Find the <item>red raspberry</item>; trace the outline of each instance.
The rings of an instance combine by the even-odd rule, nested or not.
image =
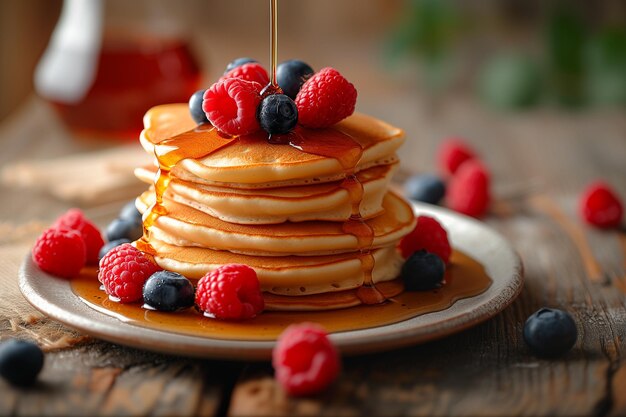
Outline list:
[[[112,249],[101,259],[99,264],[100,268],[98,275],[98,279],[104,286],[106,293],[117,298],[123,303],[135,302],[143,298],[142,292],[145,281],[154,273],[162,269],[148,256],[127,242]]]
[[[423,215],[418,217],[416,226],[413,231],[404,237],[401,241],[399,247],[404,258],[408,258],[412,254],[417,251],[424,249],[428,252],[436,254],[447,264],[451,255],[452,249],[448,239],[447,232],[436,219]]]
[[[335,347],[328,338],[324,329],[314,323],[300,323],[286,328],[280,336],[272,353],[272,363],[275,370],[275,376],[278,381],[289,394],[297,396],[314,394],[323,390],[337,377],[340,369],[340,357]]]
[[[228,264],[220,267],[204,275],[197,284],[196,297],[196,303],[199,308],[215,318],[237,320],[253,318],[263,310],[264,302],[256,272],[248,266],[239,264]]]
[[[476,155],[472,149],[467,145],[463,139],[459,138],[450,138],[442,143],[439,148],[438,155],[438,161],[440,170],[442,173],[451,175],[455,173],[462,163],[469,160],[476,159]]]
[[[583,193],[580,202],[580,212],[585,221],[592,225],[602,228],[610,228],[620,226],[623,213],[623,206],[616,192],[607,184],[601,181],[597,181],[587,186]]]
[[[202,108],[208,119],[216,128],[225,133],[231,135],[243,135],[255,132],[261,128],[256,117],[257,108],[261,101],[260,93],[263,87],[260,83],[234,78],[229,78],[217,82],[207,89],[204,95]]]
[[[56,276],[66,278],[72,278],[77,276],[86,263],[86,249],[85,244],[81,236],[77,231],[69,230],[63,230],[55,228],[50,228],[42,233],[35,243],[32,253],[32,259],[40,269]]]
[[[475,217],[481,217],[486,213],[490,200],[490,176],[488,170],[482,163],[477,160],[471,160],[462,164],[453,177],[449,181],[447,190],[446,199],[448,206],[452,209],[458,212]]]
[[[87,256],[87,264],[97,264],[99,259],[98,256],[100,250],[104,244],[104,241],[98,228],[90,221],[86,218],[81,210],[75,208],[69,210],[55,221],[54,227],[67,230],[73,230],[78,231],[85,243]]]
[[[357,92],[354,86],[349,82],[335,69],[327,67],[315,74],[303,84],[295,99],[298,111],[298,122],[304,126],[314,128],[328,127],[337,123],[350,115],[354,112],[357,96]]]
[[[237,67],[229,71],[221,77],[218,81],[222,81],[228,78],[236,78],[248,81],[258,82],[261,86],[266,86],[269,82],[269,77],[267,71],[258,63],[248,63]]]

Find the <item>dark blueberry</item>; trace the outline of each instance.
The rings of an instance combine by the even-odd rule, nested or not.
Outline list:
[[[203,97],[206,90],[198,90],[190,97],[189,102],[189,107],[190,113],[194,121],[198,124],[209,123],[205,113],[202,108],[203,101]]]
[[[131,243],[131,240],[123,238],[111,241],[107,243],[103,246],[102,247],[99,252],[98,259],[102,259],[110,250],[125,243]]]
[[[121,239],[127,239],[133,241],[142,237],[143,233],[143,227],[142,223],[139,223],[125,219],[117,218],[108,225],[105,232],[107,240],[110,242]]]
[[[136,207],[134,200],[127,203],[121,210],[118,216],[120,219],[132,221],[136,223],[142,223],[142,215]]]
[[[444,182],[440,178],[435,175],[430,174],[412,175],[404,184],[405,191],[408,197],[413,200],[433,204],[438,204],[444,196],[446,191],[446,187]]]
[[[297,123],[298,117],[297,107],[294,101],[290,98],[283,94],[273,94],[264,98],[258,108],[257,117],[262,128],[270,134],[283,134],[288,132],[294,128]]]
[[[10,383],[19,386],[25,386],[30,385],[36,381],[38,375],[43,367],[44,361],[44,354],[38,345],[30,342],[12,339],[0,344],[0,375]]]
[[[194,288],[190,281],[182,275],[174,272],[166,271],[159,271],[150,276],[144,285],[143,292],[144,303],[153,308],[160,311],[174,311],[181,308],[191,307],[194,303],[195,296],[194,293]]]
[[[420,250],[412,254],[405,262],[401,270],[401,276],[407,291],[419,291],[436,289],[442,286],[445,270],[445,265],[441,258],[434,253],[430,253],[424,250]]]
[[[535,355],[542,357],[554,357],[559,356],[569,351],[573,346],[577,339],[577,331],[576,324],[571,316],[566,312],[561,310],[548,308],[542,308],[530,316],[526,321],[523,332],[523,336],[525,341]]]
[[[277,66],[276,79],[278,84],[285,94],[294,100],[304,82],[314,74],[313,69],[307,64],[299,60],[289,60],[283,62]]]
[[[248,63],[254,63],[259,62],[254,59],[247,57],[242,57],[236,59],[232,61],[228,64],[224,73],[225,74],[233,69]]]

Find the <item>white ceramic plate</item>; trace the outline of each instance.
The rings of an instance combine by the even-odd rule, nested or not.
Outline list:
[[[415,213],[433,215],[442,222],[447,229],[452,245],[482,263],[494,283],[483,293],[470,298],[461,299],[445,310],[426,314],[394,324],[369,329],[350,331],[332,334],[330,337],[343,354],[358,354],[386,350],[424,342],[452,334],[471,327],[492,317],[504,309],[517,297],[523,287],[522,265],[519,257],[504,238],[481,222],[438,207],[424,204],[414,204]],[[202,357],[246,360],[257,359],[269,359],[274,341],[253,341],[223,340],[184,335],[141,327],[125,322],[90,308],[73,293],[68,281],[55,278],[40,271],[27,256],[23,264],[19,276],[20,289],[29,302],[47,316],[89,335],[112,342],[159,352]]]

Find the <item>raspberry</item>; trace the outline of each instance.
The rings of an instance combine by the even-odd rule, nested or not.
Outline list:
[[[295,101],[298,109],[299,123],[307,127],[316,128],[327,127],[335,124],[354,113],[357,96],[357,92],[354,86],[343,77],[337,70],[327,67],[315,74],[304,83],[297,95]]]
[[[477,160],[471,160],[462,164],[453,177],[449,181],[446,198],[448,206],[452,209],[458,212],[475,217],[481,217],[486,213],[490,200],[490,176],[486,167]]]
[[[218,81],[222,81],[229,78],[236,78],[248,81],[258,82],[261,86],[266,86],[269,82],[269,77],[267,71],[258,63],[247,63],[232,69],[224,74]]]
[[[462,163],[469,160],[476,159],[476,156],[473,150],[460,138],[450,138],[442,143],[439,148],[438,155],[438,161],[440,170],[442,173],[451,175],[455,173]]]
[[[324,329],[314,323],[300,323],[286,328],[280,336],[272,353],[272,362],[277,380],[289,394],[297,396],[314,394],[323,390],[337,377],[340,369],[340,360],[339,355],[335,347],[328,338]]]
[[[104,241],[98,228],[90,221],[86,218],[81,210],[75,208],[69,210],[55,221],[54,227],[61,229],[77,231],[84,240],[86,248],[87,263],[95,265],[98,264],[100,249],[104,246]]]
[[[207,89],[205,93],[202,107],[208,119],[216,128],[225,133],[231,135],[243,135],[251,133],[260,129],[256,116],[257,107],[261,101],[260,91],[263,90],[261,84],[255,82],[242,80],[235,78],[229,78],[217,82]]]
[[[422,250],[438,255],[445,264],[448,264],[452,249],[448,239],[447,232],[435,218],[422,215],[418,217],[416,225],[412,232],[405,236],[401,241],[399,247],[404,258],[407,258],[415,252]]]
[[[253,318],[263,310],[264,302],[256,272],[248,266],[239,264],[228,264],[220,267],[204,275],[198,282],[195,301],[199,308],[215,318],[236,320]]]
[[[580,212],[585,221],[592,225],[602,228],[607,228],[618,227],[621,223],[623,212],[623,206],[618,196],[612,188],[607,184],[601,181],[597,181],[587,186],[580,199]]]
[[[140,300],[143,296],[142,292],[145,281],[154,273],[161,270],[161,269],[150,257],[137,249],[130,244],[126,243],[116,247],[109,251],[100,261],[100,269],[98,275],[98,279],[104,286],[106,293],[117,298],[123,303],[134,302]]]
[[[78,231],[70,230],[64,230],[56,228],[50,228],[42,233],[35,243],[32,253],[32,259],[40,269],[56,276],[66,278],[72,278],[77,276],[86,263],[86,245]]]

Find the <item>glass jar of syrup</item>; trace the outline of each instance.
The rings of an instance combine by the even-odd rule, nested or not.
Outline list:
[[[173,7],[180,8],[177,2],[153,0],[142,1],[106,0],[64,0],[60,18],[48,46],[35,71],[35,87],[38,94],[49,102],[72,132],[80,136],[104,138],[118,138],[136,140],[141,129],[143,115],[151,106],[175,102],[186,102],[199,87],[201,74],[198,63],[191,50],[181,17]]]

